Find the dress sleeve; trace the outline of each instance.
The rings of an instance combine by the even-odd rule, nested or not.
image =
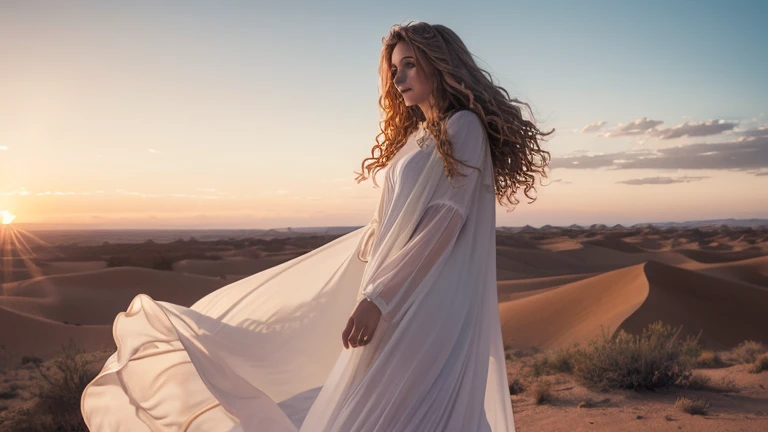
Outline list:
[[[411,297],[424,279],[433,271],[439,271],[452,248],[466,220],[481,173],[476,169],[457,164],[457,169],[467,177],[456,176],[450,181],[444,173],[433,197],[426,208],[410,238],[403,248],[388,261],[383,264],[371,278],[363,290],[362,295],[377,305],[382,312],[382,320],[391,321],[410,304]],[[469,111],[462,111],[450,117],[447,127],[448,137],[452,144],[454,157],[472,166],[481,168],[480,163],[487,146],[479,117]]]

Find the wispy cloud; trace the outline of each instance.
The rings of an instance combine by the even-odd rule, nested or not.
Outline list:
[[[0,146],[0,151],[4,151],[9,150],[9,147],[5,146]]]
[[[615,182],[631,185],[658,185],[678,183],[687,183],[708,178],[707,176],[698,177],[692,176],[670,177],[656,176],[658,177],[650,177],[633,179]]]
[[[572,182],[562,179],[563,178],[559,178],[551,181],[550,184],[555,183],[568,184],[572,184]]]
[[[647,117],[643,117],[626,124],[621,123],[612,130],[599,133],[598,136],[605,137],[633,136],[646,134],[658,126],[664,123],[662,120],[651,120]]]
[[[579,133],[592,133],[597,132],[608,122],[604,121],[598,121],[591,123],[583,127],[581,130],[577,131]]]
[[[741,133],[745,137],[768,137],[768,126],[762,126],[760,127],[746,130]]]
[[[686,121],[673,127],[661,129],[659,127],[665,122],[661,120],[652,120],[647,117],[643,117],[627,123],[622,123],[610,130],[600,132],[606,121],[600,121],[589,124],[580,130],[581,133],[598,132],[598,136],[605,137],[646,136],[665,140],[686,137],[696,137],[711,136],[734,130],[739,125],[739,121],[731,121],[719,119],[713,119],[702,121]]]
[[[739,124],[738,121],[729,121],[717,119],[718,120],[710,120],[699,122],[689,122],[687,121],[680,125],[665,129],[651,131],[651,134],[663,140],[685,137],[697,137],[717,135],[734,129]]]
[[[151,153],[156,153],[154,154],[160,153],[159,151],[155,149],[150,148],[147,150]]]
[[[550,168],[591,169],[601,168],[620,169],[698,169],[746,171],[763,168],[768,168],[768,136],[728,142],[709,144],[694,144],[651,150],[590,155],[582,155],[553,158],[550,164]]]

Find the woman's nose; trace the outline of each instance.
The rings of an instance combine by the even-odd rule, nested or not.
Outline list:
[[[401,86],[405,81],[405,77],[403,74],[399,73],[397,73],[395,77],[394,84],[399,88],[403,86]]]

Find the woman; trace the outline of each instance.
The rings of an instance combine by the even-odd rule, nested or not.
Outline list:
[[[115,320],[113,331],[118,348],[83,394],[81,408],[89,429],[96,431],[382,431],[514,431],[498,312],[495,260],[495,196],[513,201],[518,186],[533,189],[534,173],[543,174],[549,154],[538,147],[540,132],[481,70],[456,34],[444,26],[419,23],[393,27],[384,41],[380,66],[384,139],[362,163],[368,175],[386,167],[385,186],[371,223],[300,257],[218,289],[188,308],[139,295]]]

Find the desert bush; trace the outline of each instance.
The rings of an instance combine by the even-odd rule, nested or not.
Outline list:
[[[522,393],[526,390],[526,388],[522,382],[518,379],[516,378],[510,383],[509,384],[509,389],[510,395],[516,395]]]
[[[742,342],[725,354],[728,360],[740,364],[751,363],[755,362],[760,355],[768,351],[765,345],[756,341],[748,340],[743,342]]]
[[[703,399],[698,399],[694,400],[683,397],[678,397],[674,406],[684,412],[688,413],[692,415],[705,415],[709,412],[710,406],[710,402]]]
[[[537,404],[542,404],[547,402],[551,402],[552,398],[551,388],[552,384],[549,380],[540,380],[535,384],[533,391],[534,395],[534,399]]]
[[[757,358],[752,366],[748,371],[755,374],[768,370],[768,354],[763,354]]]
[[[21,365],[23,366],[28,364],[37,365],[41,364],[43,361],[42,359],[36,356],[23,356],[21,360]]]
[[[711,379],[707,376],[700,373],[694,372],[679,381],[678,384],[685,388],[698,390],[705,389],[710,387]]]
[[[533,376],[551,375],[557,373],[571,373],[573,369],[573,361],[572,363],[573,354],[570,349],[561,349],[552,354],[545,353],[540,355],[532,361],[529,367]]]
[[[593,339],[586,347],[574,349],[572,354],[573,375],[588,387],[603,391],[614,389],[652,389],[678,383],[691,375],[695,360],[701,353],[697,338],[688,337],[685,341],[678,341],[678,336],[682,328],[676,329],[657,321],[643,330],[641,335],[631,335],[621,330],[611,337],[604,332],[601,339]]]
[[[11,399],[16,398],[19,394],[19,389],[18,385],[14,384],[11,384],[8,388],[4,390],[0,390],[0,399]]]
[[[718,368],[726,366],[719,354],[713,351],[708,350],[702,352],[700,356],[697,358],[695,366],[701,368]]]
[[[35,395],[36,399],[31,407],[21,409],[15,417],[19,419],[14,426],[14,431],[23,432],[41,432],[45,431],[70,432],[88,432],[80,411],[80,398],[87,384],[99,373],[88,366],[92,363],[84,358],[83,351],[71,338],[69,343],[62,346],[62,350],[52,362],[52,367],[48,369],[39,364],[35,364],[44,382],[42,386]]]

